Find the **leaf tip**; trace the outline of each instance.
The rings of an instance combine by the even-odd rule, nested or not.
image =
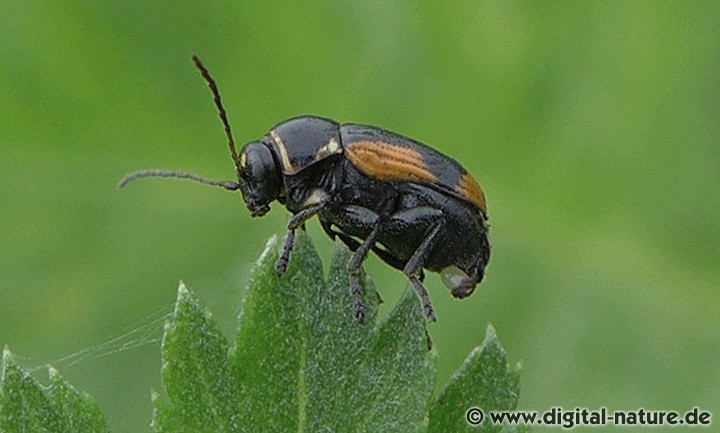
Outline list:
[[[13,355],[8,345],[6,344],[3,349],[2,358],[0,365],[2,371],[6,371],[5,370],[6,365],[13,363],[12,362]]]
[[[180,301],[186,299],[189,295],[189,291],[186,285],[183,280],[180,280],[179,283],[177,297],[177,301]]]
[[[193,293],[182,280],[180,280],[178,288],[175,306],[176,313],[181,305],[185,305],[194,301]]]
[[[3,359],[11,354],[9,347],[7,344],[5,344],[3,350]]]
[[[53,381],[62,380],[62,377],[59,372],[58,369],[51,365],[47,365],[48,375],[50,380]]]
[[[486,332],[484,340],[482,344],[483,347],[496,342],[498,341],[497,333],[494,327],[491,323],[489,323],[486,328]]]
[[[7,346],[8,345],[6,345],[3,350],[3,355],[1,360],[0,361],[0,389],[4,383],[6,379],[7,370],[6,366],[8,361],[9,361],[9,350]],[[8,358],[7,360],[5,359]]]

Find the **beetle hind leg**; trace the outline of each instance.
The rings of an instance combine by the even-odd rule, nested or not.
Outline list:
[[[444,219],[440,219],[432,228],[407,263],[403,271],[410,281],[421,300],[424,312],[427,319],[434,322],[436,319],[435,313],[427,290],[419,278],[422,273],[423,263],[427,254],[435,244],[437,237],[445,223]]]
[[[431,321],[436,321],[435,313],[427,290],[422,282],[424,278],[423,267],[427,255],[437,243],[438,236],[445,223],[445,219],[442,210],[426,206],[420,206],[401,211],[392,215],[389,220],[385,230],[392,233],[401,234],[410,227],[425,227],[426,231],[422,241],[408,260],[404,264],[402,271],[407,276],[416,292],[420,298],[425,316]]]

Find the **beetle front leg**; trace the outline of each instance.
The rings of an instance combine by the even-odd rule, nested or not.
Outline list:
[[[283,275],[287,270],[295,242],[295,235],[296,229],[309,219],[316,215],[323,208],[323,203],[318,203],[302,210],[293,216],[288,223],[288,230],[284,245],[283,250],[276,264],[276,269],[278,276]]]

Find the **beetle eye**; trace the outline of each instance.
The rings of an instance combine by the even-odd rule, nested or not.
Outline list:
[[[247,155],[246,161],[247,161],[242,172],[246,180],[250,181],[257,180],[257,164],[254,160],[256,159],[256,154],[248,152],[244,154]]]
[[[280,179],[273,156],[269,148],[261,142],[255,141],[246,144],[243,148],[237,164],[238,172],[243,191],[243,197],[254,215],[258,216],[264,214],[269,209],[268,204],[279,196]]]
[[[240,157],[239,169],[240,175],[243,179],[249,182],[258,183],[264,182],[268,177],[272,176],[275,168],[275,164],[268,148],[257,142],[251,142],[246,145]]]

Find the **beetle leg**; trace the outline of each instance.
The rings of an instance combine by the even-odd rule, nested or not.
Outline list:
[[[295,233],[298,227],[302,225],[309,219],[316,215],[323,208],[323,203],[318,203],[302,210],[293,216],[288,223],[288,230],[284,245],[283,250],[276,264],[276,271],[279,276],[283,275],[287,270],[287,269],[295,242]]]
[[[353,205],[343,208],[341,216],[349,225],[361,228],[370,229],[370,233],[365,238],[361,244],[347,235],[339,233],[341,240],[354,250],[354,254],[348,264],[347,268],[350,280],[350,287],[354,300],[354,315],[359,322],[363,321],[366,313],[361,294],[360,275],[362,264],[371,248],[373,248],[381,230],[378,214],[366,208]]]
[[[336,237],[340,239],[351,251],[355,252],[360,246],[360,242],[359,242],[350,236],[340,231],[333,229],[331,222],[321,222],[322,227],[331,239],[335,240]],[[407,261],[399,258],[393,255],[389,252],[381,248],[377,245],[373,245],[371,249],[382,261],[396,269],[401,270],[404,268]],[[424,274],[421,270],[420,278],[421,282],[424,278]]]
[[[330,238],[334,240],[337,236],[353,253],[362,245],[357,240],[339,231],[332,228],[332,223],[325,221],[321,221],[321,225]],[[373,245],[372,250],[385,262],[398,269],[403,269],[405,262],[396,258],[386,251],[381,249],[377,245]],[[379,304],[385,303],[379,292],[376,291],[377,299]]]
[[[420,296],[424,312],[427,318],[432,321],[436,321],[435,313],[426,288],[420,280],[419,276],[426,255],[434,244],[437,236],[445,222],[442,218],[431,230],[408,261],[403,271],[409,279],[417,293]]]
[[[347,269],[349,273],[351,290],[354,300],[354,316],[361,324],[364,320],[366,312],[362,299],[361,286],[359,277],[363,262],[380,234],[381,226],[377,222],[373,229],[356,251],[348,263]]]
[[[429,226],[441,219],[444,216],[441,210],[425,206],[410,209],[393,214],[383,228],[385,233],[401,233],[408,227],[420,225],[424,225]],[[390,262],[374,248],[374,251],[387,263],[399,270],[403,270],[407,264],[408,260],[402,260],[390,255]],[[420,282],[424,281],[425,274],[421,266],[418,272],[418,278]],[[389,255],[386,251],[382,251],[385,255]]]

